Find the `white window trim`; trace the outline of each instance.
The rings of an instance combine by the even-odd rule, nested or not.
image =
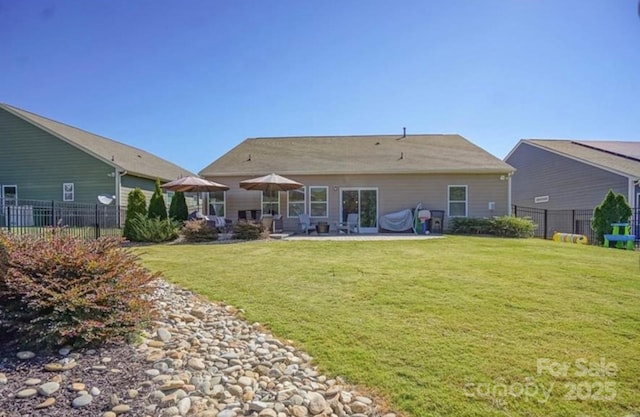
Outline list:
[[[18,203],[18,186],[14,184],[5,184],[7,185],[2,185],[2,195],[0,196],[0,200],[4,203],[6,199],[5,196],[5,188],[9,188],[11,187],[15,188],[16,193],[15,194],[15,200],[14,204],[17,205]]]
[[[303,201],[297,201],[292,203],[296,204],[302,204],[303,206],[303,214],[306,214],[307,212],[306,202],[307,198],[307,188],[305,185],[303,188],[302,186],[303,197]],[[290,204],[292,204],[289,198],[291,192],[299,191],[301,189],[296,189],[298,190],[293,190],[287,191],[287,203],[286,201],[287,209],[287,218],[298,218],[298,215],[291,215],[290,210]]]
[[[63,183],[62,188],[62,201],[65,202],[71,202],[75,201],[75,187],[74,183]],[[71,199],[67,199],[66,196],[67,192],[65,188],[70,185],[71,187],[71,192],[70,190],[71,195]]]
[[[324,219],[329,217],[329,206],[330,208],[329,199],[330,199],[329,192],[329,186],[309,186],[309,193],[308,202],[309,200],[308,213],[309,213],[311,218],[318,219]],[[312,204],[311,197],[311,188],[324,188],[326,191],[326,199],[325,203],[326,211],[325,209],[326,215],[327,216],[312,216],[311,213],[311,202]],[[317,203],[321,203],[319,202],[314,202]]]
[[[260,205],[261,213],[262,215],[266,214],[268,214],[264,212],[264,191],[260,191],[261,197],[261,207]],[[278,215],[282,214],[281,213],[280,193],[279,190],[276,195],[277,195],[277,207]]]
[[[448,185],[447,198],[447,213],[448,217],[468,217],[469,195],[468,185]],[[465,198],[464,202],[465,204],[465,212],[463,216],[458,215],[452,216],[450,208],[451,208],[451,203],[460,203],[463,201],[457,200],[450,200],[451,188],[465,188]]]

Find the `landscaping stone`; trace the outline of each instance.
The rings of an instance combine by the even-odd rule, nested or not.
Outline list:
[[[50,396],[54,393],[60,388],[60,384],[56,382],[48,382],[39,386],[38,391],[39,394],[45,396]]]
[[[84,407],[88,405],[93,401],[93,397],[89,394],[85,394],[75,398],[72,402],[72,406],[75,408],[80,408]]]
[[[33,367],[30,372],[19,378],[4,370],[0,377],[0,390],[8,388],[16,399],[6,415],[38,415],[38,409],[56,410],[56,416],[77,417],[88,415],[104,417],[131,416],[152,417],[316,417],[382,417],[381,410],[373,399],[356,391],[339,378],[330,379],[318,371],[309,355],[265,332],[258,323],[249,324],[236,316],[234,308],[206,303],[188,291],[158,279],[153,299],[159,314],[152,329],[142,332],[140,343],[134,346],[103,347],[90,351],[59,349],[37,361],[19,362]],[[14,359],[18,357],[15,351],[11,354]],[[36,397],[38,393],[49,398]],[[396,417],[391,413],[384,417]]]

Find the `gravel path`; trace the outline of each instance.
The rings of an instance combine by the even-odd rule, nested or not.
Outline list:
[[[380,404],[373,399],[357,392],[338,378],[332,379],[319,373],[308,355],[264,332],[258,324],[250,325],[233,314],[232,309],[202,301],[189,292],[160,280],[156,283],[155,302],[160,315],[153,330],[144,334],[143,343],[137,346],[115,344],[92,350],[45,352],[22,351],[11,344],[0,345],[0,417],[73,417],[158,416],[237,417],[244,416],[267,417],[305,417],[310,416],[333,417],[395,417],[393,413],[383,414]]]

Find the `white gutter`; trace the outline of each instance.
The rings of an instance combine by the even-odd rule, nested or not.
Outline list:
[[[121,205],[121,178],[129,172],[125,170],[121,172],[120,173],[116,167],[115,173],[115,177],[116,197],[116,205],[118,212],[119,212]],[[120,227],[120,220],[123,216],[121,214],[118,219],[118,223]]]

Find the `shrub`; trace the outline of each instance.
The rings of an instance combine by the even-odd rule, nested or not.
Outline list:
[[[188,208],[186,202],[185,197],[183,192],[177,191],[173,196],[171,200],[169,211],[169,217],[175,220],[180,221],[186,221],[188,218]]]
[[[250,223],[237,223],[234,227],[234,235],[236,239],[243,240],[256,240],[260,238],[264,230],[264,226],[260,223],[256,224]]]
[[[611,190],[610,189],[605,198],[600,205],[595,208],[592,221],[592,228],[595,233],[595,239],[598,244],[602,244],[604,240],[604,234],[608,234],[612,233],[612,223],[627,223],[632,214],[632,211],[624,196]]]
[[[517,237],[521,238],[528,237],[532,237],[537,227],[530,218],[520,218],[512,216],[502,216],[490,219],[482,218],[455,218],[451,220],[450,227],[450,232],[458,234],[486,234],[504,237]]]
[[[526,217],[522,218],[511,216],[503,216],[499,217],[495,217],[489,221],[489,233],[498,236],[503,237],[524,238],[528,238],[533,236],[537,226],[530,218]]]
[[[475,218],[458,217],[451,219],[449,227],[450,232],[456,234],[490,234],[490,223],[489,219],[479,218]]]
[[[132,234],[131,223],[132,219],[136,216],[136,214],[146,215],[147,211],[146,204],[146,200],[145,196],[142,191],[138,188],[137,188],[129,192],[128,197],[128,201],[127,206],[125,223],[123,233],[124,237],[130,240],[134,240]]]
[[[163,220],[168,218],[167,213],[166,204],[162,192],[159,179],[156,179],[155,186],[155,190],[150,200],[148,212],[148,217],[152,219],[157,218]]]
[[[132,241],[143,242],[152,242],[156,243],[170,241],[176,239],[178,236],[180,227],[180,223],[171,219],[149,218],[143,215],[138,214],[131,220]]]
[[[185,222],[181,232],[184,238],[188,242],[195,242],[214,241],[218,239],[218,233],[215,227],[211,226],[205,219],[197,220],[199,219],[193,219]]]
[[[153,290],[149,284],[157,276],[141,266],[136,255],[120,246],[122,240],[115,238],[104,238],[88,241],[58,233],[44,238],[27,235],[2,238],[11,241],[8,246],[9,266],[7,273],[0,280],[0,303],[4,319],[0,324],[0,333],[31,342],[35,346],[57,346],[69,344],[80,346],[121,339],[133,333],[154,317],[148,297]]]

